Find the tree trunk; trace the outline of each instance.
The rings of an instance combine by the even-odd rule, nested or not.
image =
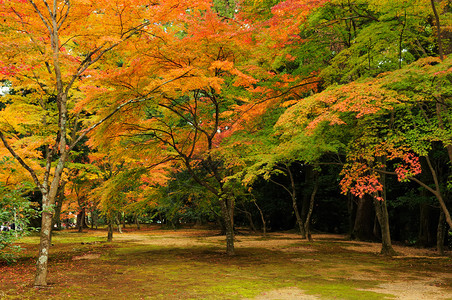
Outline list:
[[[356,239],[358,240],[365,241],[374,240],[373,229],[374,220],[374,216],[372,200],[368,195],[364,195],[362,198],[358,198],[358,203],[356,211],[355,221],[352,233],[352,239]]]
[[[296,218],[300,234],[305,237],[305,232],[303,224],[304,223],[299,212],[299,211],[297,203],[297,197],[295,183],[292,172],[291,173],[290,167],[289,165],[285,165],[285,167],[290,179],[291,189],[289,193],[291,196],[292,201],[292,205]]]
[[[380,225],[381,231],[381,239],[382,247],[380,253],[384,255],[391,256],[396,255],[395,251],[392,247],[391,236],[390,238],[389,220],[386,202],[386,199],[382,200],[379,200],[374,197],[374,200],[373,198],[376,213],[378,221]]]
[[[118,232],[122,234],[123,233],[121,227],[121,223],[118,217],[119,216],[115,216],[115,222],[118,228]]]
[[[446,231],[445,224],[445,215],[443,211],[440,211],[439,219],[438,223],[437,232],[437,251],[438,251],[440,255],[444,255],[444,240]]]
[[[316,194],[318,190],[318,177],[319,175],[317,171],[314,171],[314,187],[310,197],[309,208],[304,225],[305,232],[307,237],[309,241],[312,241],[312,238],[310,230],[310,221],[313,210],[315,198]]]
[[[135,215],[135,223],[137,227],[137,230],[140,230],[140,223],[137,215]]]
[[[309,211],[310,203],[310,198],[307,192],[306,191],[313,177],[313,170],[312,166],[308,165],[305,165],[304,168],[305,175],[304,186],[305,192],[303,192],[301,207],[301,219],[303,223],[303,228],[301,232],[302,239],[308,238],[307,234],[306,229],[306,222]]]
[[[254,198],[253,202],[257,208],[259,212],[261,218],[263,229],[262,227],[263,231],[263,236],[265,237],[267,235],[266,228],[266,222],[262,211],[258,205],[255,199]]]
[[[96,222],[95,217],[96,219],[95,211],[93,208],[91,211],[91,229],[94,229],[95,223]]]
[[[244,213],[248,221],[249,225],[251,231],[255,232],[257,231],[253,221],[252,215],[248,210],[247,212],[246,207],[243,206],[243,210],[239,210],[242,211]]]
[[[89,216],[86,211],[86,210],[85,208],[84,217],[84,228],[88,229],[89,227],[90,222],[89,217]]]
[[[234,242],[234,232],[233,223],[232,221],[233,215],[231,215],[231,200],[229,195],[224,195],[219,199],[220,203],[222,214],[223,221],[225,226],[226,236],[226,251],[227,255],[231,256],[235,255]]]
[[[47,270],[48,257],[51,243],[52,223],[52,216],[53,218],[55,200],[57,194],[61,176],[67,156],[67,152],[63,152],[55,168],[54,176],[49,189],[47,180],[44,181],[45,184],[41,185],[42,199],[42,217],[40,241],[39,254],[38,253],[37,267],[34,284],[35,287],[46,286],[47,284],[47,278],[48,268]],[[50,169],[50,165],[48,165],[48,169]]]
[[[66,181],[62,181],[58,190],[58,195],[56,204],[55,208],[55,212],[53,217],[53,221],[52,228],[54,224],[58,230],[62,230],[61,221],[60,219],[62,206],[64,199],[64,190],[66,183]]]
[[[78,232],[82,232],[84,227],[85,227],[85,208],[82,208],[78,214],[77,217],[77,222]]]
[[[48,270],[47,268],[49,252],[51,241],[52,217],[51,206],[49,205],[51,202],[47,195],[43,195],[43,206],[41,227],[40,238],[40,244],[38,258],[37,263],[37,267],[34,284],[36,287],[45,286],[47,285],[47,274]]]
[[[107,242],[112,242],[113,238],[113,223],[114,221],[112,217],[109,217],[108,219],[108,223],[107,230],[108,228],[107,238]]]

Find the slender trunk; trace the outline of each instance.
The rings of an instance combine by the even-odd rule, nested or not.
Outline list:
[[[123,233],[121,227],[121,223],[118,217],[116,215],[115,217],[115,222],[118,228],[118,232],[122,234]]]
[[[262,211],[258,205],[255,199],[253,202],[257,208],[259,212],[261,218],[263,231],[263,236],[265,237],[267,235],[266,228],[266,222]]]
[[[382,245],[381,254],[385,255],[390,256],[396,255],[396,253],[392,246],[389,224],[389,217],[387,209],[386,183],[386,175],[381,173],[381,180],[383,187],[383,191],[382,189],[381,196],[382,200],[377,199],[378,192],[375,193],[373,200],[378,221],[380,226],[381,232],[381,241]],[[378,158],[383,162],[385,158]]]
[[[314,171],[314,186],[313,190],[311,194],[309,208],[304,225],[305,232],[307,237],[309,241],[312,241],[312,238],[310,230],[310,221],[313,210],[315,198],[316,194],[318,190],[318,172],[316,171]]]
[[[135,215],[135,223],[137,227],[137,230],[140,230],[140,223],[137,215]]]
[[[64,199],[64,190],[66,183],[66,181],[62,181],[58,190],[57,203],[56,201],[55,212],[53,217],[53,221],[52,228],[54,224],[58,230],[61,230],[61,218],[60,220],[62,206]]]
[[[310,202],[310,198],[307,192],[304,192],[302,197],[301,210],[301,219],[303,223],[303,229],[301,233],[302,239],[306,239],[307,237],[307,233],[305,229],[306,227],[306,222],[309,210]],[[305,180],[304,184],[305,190],[306,190],[312,180],[313,174],[313,170],[312,166],[308,165],[304,165],[305,176]]]
[[[440,211],[439,219],[438,223],[437,232],[437,250],[440,255],[444,255],[444,240],[446,231],[445,224],[445,215],[443,211]]]
[[[108,242],[112,242],[113,236],[113,222],[110,218],[108,224],[107,243]]]
[[[235,199],[232,197],[228,197],[227,200],[227,206],[229,210],[229,216],[231,224],[231,226],[234,233],[235,228],[234,221],[235,202]]]
[[[222,217],[224,225],[225,225],[226,237],[226,251],[227,255],[231,256],[235,255],[234,242],[234,232],[232,219],[233,217],[230,213],[230,202],[231,204],[230,196],[226,195],[224,195],[218,200],[220,200],[220,204],[222,213]]]
[[[51,243],[52,219],[54,211],[54,205],[60,181],[64,166],[68,153],[66,152],[62,152],[54,171],[54,175],[49,189],[47,191],[48,184],[45,179],[45,184],[41,185],[46,188],[41,189],[42,195],[42,220],[41,227],[40,244],[34,286],[38,287],[47,285],[47,266],[49,251]],[[50,170],[50,165],[48,165],[46,169]],[[46,163],[50,164],[50,160]]]
[[[51,202],[48,195],[43,195],[43,207],[41,227],[40,238],[39,255],[38,253],[37,267],[34,284],[36,287],[45,286],[47,285],[47,276],[48,270],[47,266],[48,262],[49,251],[51,243],[52,216],[50,208],[51,206],[49,205]]]
[[[303,221],[300,215],[297,203],[297,197],[295,183],[292,172],[291,171],[289,166],[285,164],[285,168],[289,176],[291,187],[291,189],[289,193],[291,196],[292,201],[292,205],[296,218],[297,223],[299,228],[299,231],[302,236],[305,235],[304,227],[303,225]]]
[[[240,209],[240,211],[242,211],[245,215],[248,221],[249,225],[251,231],[255,232],[257,231],[253,221],[252,215],[248,210],[247,212],[246,207],[243,206],[243,210]]]
[[[432,10],[433,11],[436,23],[437,31],[437,36],[438,50],[441,61],[444,60],[444,55],[443,51],[441,33],[441,29],[439,15],[436,9],[435,0],[431,0],[431,4]]]
[[[91,210],[91,229],[94,229],[95,217],[95,211],[93,210]]]
[[[374,203],[377,217],[381,230],[381,239],[382,245],[381,254],[389,256],[397,255],[395,251],[392,247],[391,236],[390,238],[389,219],[387,209],[386,200],[379,200],[374,198]]]
[[[84,228],[88,229],[90,227],[87,225],[91,224],[88,222],[90,222],[88,213],[87,213],[85,208],[84,217]]]
[[[433,193],[437,199],[440,205],[441,209],[445,215],[446,221],[451,229],[452,229],[452,219],[449,211],[445,203],[439,182],[438,177],[437,171],[436,171],[431,162],[429,156],[425,156],[426,160],[432,175],[435,185],[435,190],[429,187],[425,186],[425,183],[423,186],[425,187]],[[452,162],[452,158],[450,158],[451,163]],[[420,183],[419,181],[416,182]]]

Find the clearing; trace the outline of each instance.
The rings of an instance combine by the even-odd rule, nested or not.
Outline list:
[[[296,234],[284,233],[272,233],[265,237],[249,233],[237,236],[236,247],[237,256],[227,257],[224,252],[225,244],[224,237],[218,235],[218,231],[203,229],[164,230],[155,225],[139,230],[127,228],[123,234],[115,233],[113,243],[106,243],[106,230],[91,230],[81,233],[69,230],[57,232],[53,238],[49,266],[49,287],[42,289],[33,288],[32,282],[38,245],[38,237],[25,237],[21,246],[26,249],[20,254],[18,262],[12,265],[0,265],[0,299],[241,299],[439,299],[452,299],[452,255],[449,251],[446,256],[438,256],[433,250],[394,246],[401,256],[389,258],[378,255],[380,244],[347,241],[344,236],[316,234],[313,242],[302,240]]]

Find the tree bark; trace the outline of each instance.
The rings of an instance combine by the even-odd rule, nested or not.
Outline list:
[[[234,231],[232,219],[233,219],[233,215],[231,215],[231,196],[223,194],[220,198],[220,203],[222,214],[222,218],[225,226],[226,236],[226,251],[227,255],[231,256],[235,255],[234,242]]]
[[[56,204],[53,219],[52,229],[55,224],[58,230],[61,230],[62,226],[61,225],[61,218],[60,220],[62,205],[64,201],[64,190],[66,183],[66,181],[62,181],[58,190]]]
[[[43,195],[43,207],[41,227],[40,238],[39,252],[38,254],[37,267],[34,284],[36,287],[47,286],[47,277],[48,269],[47,267],[48,263],[49,251],[51,243],[52,215],[49,204],[49,200],[47,195]]]
[[[374,203],[377,217],[380,225],[381,231],[381,237],[382,247],[380,253],[384,255],[391,256],[396,255],[395,251],[392,247],[389,225],[389,220],[386,202],[386,200],[379,200],[375,198],[373,199]]]
[[[79,212],[77,216],[77,222],[78,232],[82,232],[84,227],[85,227],[85,208],[83,207]]]
[[[113,238],[113,221],[110,219],[108,223],[108,229],[107,238],[107,242],[112,242]]]

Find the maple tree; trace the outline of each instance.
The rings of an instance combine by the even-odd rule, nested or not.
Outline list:
[[[421,76],[413,76],[412,67],[423,63],[414,64],[391,74],[367,80],[356,80],[399,68],[426,54],[420,43],[413,43],[419,36],[415,35],[431,13],[431,2],[425,1],[419,6],[409,8],[408,3],[394,3],[394,6],[386,5],[381,6],[369,0],[357,3],[344,3],[343,7],[334,5],[342,1],[334,1],[319,10],[321,12],[341,11],[352,18],[344,18],[346,32],[345,47],[341,46],[338,39],[335,46],[340,52],[331,60],[332,64],[321,71],[319,75],[328,84],[338,82],[347,84],[340,86],[333,85],[325,91],[300,101],[287,101],[288,106],[297,103],[283,114],[277,124],[287,141],[286,145],[301,147],[300,141],[308,136],[316,142],[308,142],[309,146],[324,145],[324,150],[317,153],[337,152],[346,154],[348,162],[344,165],[342,185],[344,193],[349,192],[362,197],[366,194],[372,195],[379,220],[388,219],[385,202],[377,201],[385,198],[384,174],[394,174],[402,181],[413,180],[429,190],[436,196],[447,219],[448,211],[442,198],[437,176],[430,163],[429,167],[436,185],[436,190],[432,189],[415,177],[420,171],[419,155],[428,159],[427,151],[435,141],[442,141],[446,149],[450,143],[444,121],[447,117],[447,104],[441,104],[447,96],[445,77],[434,77],[440,74],[447,77],[448,62],[439,67],[442,71],[428,70],[428,62]],[[419,132],[418,126],[413,132],[408,125],[401,127],[401,123],[407,120],[405,113],[418,106],[420,102],[426,109],[424,116],[436,114],[436,120],[429,129],[422,125],[424,132]],[[314,25],[333,24],[326,28],[329,32],[321,27],[319,32],[331,35],[331,29],[335,30],[340,29],[342,25],[336,25],[327,14],[318,14],[326,20],[314,15]],[[391,253],[388,227],[385,221],[380,223],[385,244],[382,248],[382,252]],[[418,95],[413,97],[414,80],[424,81],[423,90],[432,90],[431,95],[417,91]],[[400,31],[398,46],[391,49],[386,43],[395,40],[396,36],[387,38],[397,25]],[[393,160],[400,161],[391,172],[386,169]],[[425,41],[434,43],[433,36],[425,34]],[[333,125],[347,131],[342,132],[332,129]],[[408,124],[415,124],[419,122],[409,118]],[[429,84],[434,81],[438,82],[438,78],[444,78],[436,85]],[[385,51],[379,50],[374,47],[384,47]],[[443,135],[439,137],[438,126]],[[348,11],[342,10],[345,5]],[[368,22],[379,20],[384,22]],[[325,142],[317,144],[320,140]]]
[[[215,160],[211,152],[219,145],[223,131],[227,132],[231,122],[229,118],[221,116],[225,109],[234,104],[235,99],[224,96],[222,84],[227,82],[230,92],[243,86],[247,86],[256,81],[234,67],[234,60],[240,59],[240,52],[233,48],[238,34],[236,22],[226,20],[222,21],[215,13],[207,11],[203,13],[194,12],[183,21],[188,23],[181,36],[174,36],[174,31],[178,30],[177,24],[172,24],[164,41],[158,47],[142,44],[143,53],[138,56],[134,62],[115,75],[111,82],[123,82],[122,86],[116,85],[113,93],[145,94],[148,87],[155,86],[160,81],[168,82],[161,91],[161,95],[154,100],[142,103],[126,114],[116,115],[108,126],[111,139],[105,140],[105,132],[101,130],[96,132],[94,138],[100,146],[107,141],[124,138],[129,148],[138,147],[151,149],[153,159],[149,159],[145,164],[152,165],[170,161],[176,162],[175,166],[186,168],[197,182],[220,199],[228,235],[227,252],[233,254],[232,202],[231,191],[227,191],[223,183],[221,162]],[[202,168],[212,177],[206,180],[198,172],[198,167]],[[132,81],[147,79],[148,83],[137,86]],[[148,66],[138,69],[136,64]],[[170,81],[174,76],[178,77],[178,81]]]
[[[145,1],[88,1],[84,0],[62,1],[28,1],[15,0],[1,2],[0,15],[3,21],[0,32],[2,60],[2,79],[9,81],[14,92],[1,98],[6,105],[2,112],[3,121],[0,136],[5,147],[10,153],[27,171],[42,194],[43,200],[41,235],[41,242],[35,281],[35,286],[43,286],[47,284],[47,266],[50,243],[51,221],[55,199],[63,170],[72,149],[93,129],[123,107],[136,101],[136,99],[126,99],[114,108],[108,115],[90,122],[85,116],[83,107],[86,96],[81,89],[81,85],[87,85],[100,75],[98,71],[110,64],[117,65],[116,55],[120,50],[127,54],[127,43],[132,39],[148,36],[156,37],[162,30],[162,24],[197,4],[180,1],[168,1],[158,4]],[[41,159],[45,160],[42,166],[37,162]],[[92,65],[103,66],[92,70]],[[19,110],[24,114],[13,114]]]

